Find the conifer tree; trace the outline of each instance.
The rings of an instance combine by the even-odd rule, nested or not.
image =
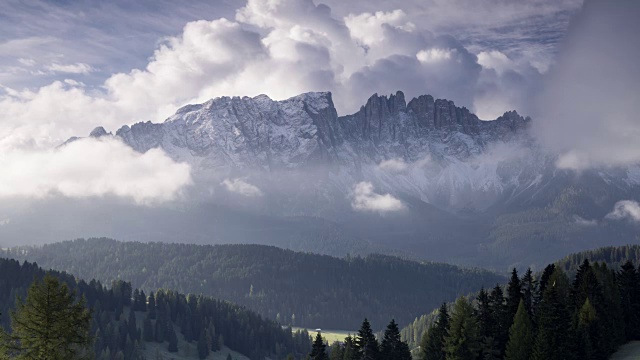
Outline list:
[[[508,339],[510,322],[509,315],[502,288],[497,284],[492,290],[489,299],[490,312],[493,318],[492,322],[493,328],[488,335],[493,338],[493,346],[499,353],[501,357],[503,355]]]
[[[168,351],[173,353],[178,352],[178,340],[177,335],[173,327],[171,322],[169,322],[167,332],[168,341],[169,341],[168,347]]]
[[[518,309],[519,304],[522,297],[522,288],[519,276],[516,268],[513,268],[511,276],[507,288],[507,295],[506,304],[507,312],[506,327],[510,327],[513,322],[516,313]]]
[[[535,302],[536,287],[536,283],[531,268],[528,268],[525,274],[522,279],[521,283],[522,287],[522,296],[524,304],[525,309],[532,320],[533,314],[533,309]]]
[[[394,319],[392,319],[384,333],[384,336],[380,348],[381,359],[386,360],[411,360],[411,354],[407,343],[402,341],[399,329]]]
[[[203,329],[200,334],[197,344],[197,348],[199,359],[204,359],[208,357],[209,353],[209,346],[207,340],[206,332]]]
[[[571,316],[568,305],[569,293],[569,285],[565,273],[557,267],[549,278],[541,301],[537,313],[537,323],[538,327],[532,360],[566,360],[572,358],[571,325]]]
[[[150,320],[149,316],[147,316],[144,321],[143,326],[143,332],[142,337],[143,335],[143,340],[146,342],[154,341],[155,337],[155,336],[151,320]]]
[[[447,307],[445,303],[443,303],[438,312],[438,317],[434,324],[423,334],[420,345],[422,352],[422,359],[427,360],[446,360],[445,338],[449,329],[449,323],[450,319],[448,313]]]
[[[66,285],[51,275],[46,275],[43,280],[34,282],[29,289],[25,301],[18,301],[16,310],[11,313],[12,334],[1,333],[0,345],[7,355],[21,359],[68,360],[86,358],[90,349],[90,322],[91,316],[85,305],[84,297],[76,302],[75,296]]]
[[[339,343],[341,342],[336,341],[331,345],[330,350],[329,360],[343,360],[344,356],[344,348],[342,344]]]
[[[625,323],[625,330],[626,338],[628,341],[640,339],[640,278],[633,264],[629,260],[623,265],[618,273],[618,285],[620,293],[621,304],[623,316]]]
[[[377,340],[371,328],[370,324],[366,318],[365,318],[355,340],[356,349],[361,360],[379,360],[379,345]]]
[[[514,322],[509,331],[509,339],[506,348],[505,360],[529,360],[533,348],[534,336],[533,327],[525,306],[523,298],[519,304],[519,306],[514,319]]]
[[[156,304],[154,292],[153,291],[149,294],[147,309],[148,307],[148,313],[149,319],[154,320],[156,319]]]
[[[312,346],[312,350],[310,355],[310,359],[313,360],[328,360],[328,357],[326,351],[326,346],[320,332],[318,332]]]
[[[548,282],[551,276],[555,270],[555,266],[554,264],[550,264],[545,267],[545,268],[540,278],[540,280],[538,286],[536,300],[536,304],[540,302],[542,298]]]
[[[446,356],[446,360],[475,360],[480,355],[481,347],[479,330],[477,320],[475,317],[473,307],[463,295],[456,302],[453,309],[450,322],[449,331],[445,339]]]
[[[355,360],[359,359],[359,356],[356,344],[355,343],[355,339],[350,335],[349,335],[345,338],[344,345],[343,360]]]

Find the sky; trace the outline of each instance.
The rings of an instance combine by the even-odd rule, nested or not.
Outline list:
[[[255,96],[263,93],[280,100],[308,91],[331,91],[339,114],[353,113],[374,93],[386,94],[401,90],[410,98],[424,93],[451,100],[489,121],[511,109],[538,119],[537,131],[542,143],[560,154],[558,167],[581,169],[598,165],[623,165],[640,160],[640,125],[632,115],[638,93],[637,46],[639,4],[633,1],[577,0],[326,0],[108,1],[29,1],[7,0],[0,3],[0,154],[0,165],[16,169],[23,177],[30,173],[19,164],[45,162],[57,145],[72,136],[84,136],[98,124],[113,132],[123,125],[149,120],[159,123],[184,104],[202,102],[217,96]],[[120,144],[104,142],[94,161],[110,163],[108,146],[125,161],[147,163],[150,178],[164,174],[171,162],[163,153],[148,155],[128,152]],[[56,181],[32,185],[43,191],[63,191]],[[191,181],[189,176],[176,176],[175,191]],[[89,173],[86,178],[97,179],[95,186],[105,182],[105,174]],[[68,166],[82,167],[82,163],[67,155]],[[157,194],[167,194],[167,184],[156,184]],[[21,178],[0,177],[0,185]]]

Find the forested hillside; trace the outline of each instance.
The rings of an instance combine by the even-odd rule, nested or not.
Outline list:
[[[261,359],[267,356],[283,358],[292,353],[299,359],[311,350],[308,333],[291,334],[291,329],[284,328],[242,307],[223,301],[204,296],[184,295],[174,291],[160,290],[147,296],[124,281],[114,281],[109,289],[94,279],[88,283],[65,273],[52,271],[48,272],[66,284],[80,296],[84,296],[87,306],[91,311],[91,336],[94,340],[93,345],[97,359],[142,359],[146,348],[152,344],[158,344],[169,353],[185,355],[186,347],[198,350],[190,354],[189,359],[206,358],[208,354],[224,347],[231,348],[253,359]],[[8,330],[11,309],[15,306],[16,296],[25,297],[27,289],[34,280],[42,279],[47,272],[32,263],[20,263],[15,260],[0,259],[0,309],[2,326]]]
[[[570,278],[578,275],[585,271],[599,273],[597,284],[592,281],[589,286],[600,289],[596,292],[607,291],[605,287],[611,287],[612,279],[616,287],[620,287],[622,282],[635,282],[635,287],[631,285],[632,294],[638,291],[634,297],[637,304],[626,308],[628,313],[640,313],[640,273],[633,268],[640,264],[640,246],[634,245],[626,245],[615,247],[606,247],[572,254],[547,267],[543,272],[537,274],[527,271],[517,283],[517,273],[513,272],[509,283],[496,286],[489,290],[473,294],[467,298],[477,307],[481,298],[488,296],[490,300],[494,302],[494,308],[500,303],[508,302],[510,287],[515,298],[524,297],[528,299],[527,303],[532,302],[531,308],[542,299],[545,287],[549,277],[554,269],[561,269]],[[401,330],[402,337],[414,350],[418,347],[424,335],[429,327],[433,326],[444,309],[451,311],[454,306],[453,301],[442,305],[439,309],[434,308],[432,312],[420,316]],[[629,301],[630,296],[623,296],[616,300],[618,288],[611,290],[615,293],[610,300],[614,302],[613,308],[619,305],[614,304],[623,300]],[[599,318],[617,316],[614,311],[605,315],[599,314]],[[595,264],[585,268],[585,260]],[[520,285],[521,295],[517,295],[516,287]],[[614,331],[608,335],[613,336],[618,333]],[[515,309],[515,299],[511,305]],[[610,279],[608,273],[614,273]],[[576,286],[575,281],[570,286]],[[530,319],[535,323],[535,317]],[[632,312],[628,309],[637,309]],[[602,300],[596,298],[596,302]],[[531,293],[534,295],[524,295]]]
[[[200,293],[231,301],[248,307],[271,319],[286,325],[347,330],[357,328],[366,316],[374,323],[381,327],[392,318],[403,325],[436,307],[441,303],[505,280],[502,276],[480,270],[467,270],[444,264],[414,262],[388,256],[374,255],[341,259],[327,256],[294,252],[273,247],[254,245],[218,245],[210,246],[179,244],[123,242],[107,239],[91,239],[70,241],[37,247],[17,248],[5,252],[5,256],[34,261],[44,267],[67,271],[82,278],[94,278],[108,282],[115,279],[125,279],[146,291],[159,288],[166,288],[187,293]]]
[[[555,360],[607,359],[623,343],[640,339],[640,275],[630,260],[618,268],[611,268],[603,263],[593,263],[585,259],[571,278],[560,267],[553,264],[547,266],[542,274],[536,278],[528,271],[522,278],[514,271],[505,291],[499,285],[490,291],[481,290],[473,301],[461,296],[453,306],[442,305],[435,320],[421,337],[419,350],[413,354],[423,359],[498,359]]]
[[[586,259],[592,262],[603,262],[614,268],[618,268],[626,262],[629,261],[636,265],[640,264],[640,245],[626,245],[624,246],[616,246],[604,247],[572,254],[558,261],[556,264],[569,273],[574,273],[584,261]]]

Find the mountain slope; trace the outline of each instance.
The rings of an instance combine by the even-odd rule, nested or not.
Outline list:
[[[204,246],[177,244],[122,242],[106,239],[90,239],[58,243],[32,248],[18,248],[11,250],[5,255],[36,262],[42,266],[68,271],[79,276],[107,281],[114,279],[130,279],[134,285],[144,289],[169,288],[184,292],[205,294],[242,304],[271,319],[276,319],[285,324],[315,328],[356,329],[367,316],[376,326],[382,327],[392,318],[404,324],[442,302],[503,280],[501,276],[486,271],[461,269],[447,264],[421,263],[380,255],[342,259],[255,245],[230,245]]]
[[[253,359],[259,359],[271,356],[285,357],[289,353],[296,354],[296,358],[302,358],[309,351],[310,345],[308,334],[292,334],[290,329],[284,329],[279,325],[237,305],[203,296],[186,296],[170,290],[163,290],[155,292],[155,301],[142,305],[140,298],[131,300],[140,293],[128,283],[121,280],[113,281],[109,289],[93,279],[88,283],[63,272],[45,271],[36,264],[0,258],[0,301],[1,325],[8,329],[10,312],[15,306],[16,296],[25,297],[29,286],[34,280],[41,279],[47,274],[52,275],[68,285],[77,295],[85,297],[87,306],[92,310],[91,335],[94,339],[93,348],[96,359],[109,359],[118,358],[128,360],[140,359],[147,345],[157,349],[159,353],[166,353],[171,331],[175,331],[179,340],[178,353],[186,358],[197,359],[197,354],[185,355],[187,349],[193,349],[202,331],[208,337],[211,349],[219,349],[218,345],[228,346]]]

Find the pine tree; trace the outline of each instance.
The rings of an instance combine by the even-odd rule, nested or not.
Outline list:
[[[355,339],[350,335],[349,335],[345,338],[344,345],[343,360],[355,360],[359,359],[359,355],[356,344],[355,343]]]
[[[498,351],[501,357],[505,350],[509,335],[510,319],[502,288],[497,284],[492,290],[489,299],[490,312],[493,318],[492,322],[493,326],[493,331],[488,336],[493,338],[493,348]]]
[[[312,346],[312,350],[310,354],[310,359],[313,360],[328,360],[328,357],[326,353],[326,346],[320,332],[318,332]]]
[[[599,337],[595,322],[597,317],[596,315],[596,311],[587,298],[578,312],[577,336],[578,346],[576,346],[577,352],[577,358],[581,360],[593,360],[600,357],[596,356],[596,351],[593,345],[597,345],[599,341],[598,337]],[[601,358],[608,358],[606,356]]]
[[[463,295],[456,302],[453,309],[449,328],[449,332],[445,339],[446,357],[447,360],[475,360],[479,356],[481,349],[480,337],[477,319],[475,318],[473,306],[469,302]]]
[[[476,298],[477,304],[476,316],[478,320],[479,330],[482,345],[483,360],[499,358],[501,352],[496,345],[495,339],[494,337],[497,331],[496,328],[497,325],[495,321],[490,302],[489,295],[483,287]]]
[[[407,343],[401,340],[400,332],[395,320],[392,319],[384,333],[384,336],[380,348],[381,359],[388,360],[411,360],[411,354]]]
[[[525,309],[532,320],[534,314],[533,310],[535,302],[536,287],[536,283],[531,268],[528,268],[526,272],[521,281],[522,287],[522,296],[524,303]]]
[[[344,348],[342,344],[339,343],[341,342],[336,341],[331,345],[330,350],[329,360],[343,360],[344,356]]]
[[[525,306],[524,300],[521,300],[512,325],[509,332],[509,340],[507,344],[506,351],[505,360],[529,360],[533,348],[534,336],[533,327]]]
[[[143,335],[143,340],[146,342],[154,341],[155,337],[155,336],[151,320],[150,320],[149,316],[147,316],[144,321],[143,326],[143,332],[142,337]]]
[[[156,305],[154,293],[155,292],[151,291],[148,300],[148,304],[147,306],[149,319],[154,320],[156,319]]]
[[[506,301],[507,313],[506,327],[510,327],[514,320],[515,315],[518,309],[519,304],[522,297],[522,288],[518,274],[516,269],[514,267],[507,288],[507,297]]]
[[[640,339],[640,278],[633,264],[629,260],[623,265],[618,273],[618,284],[620,295],[622,311],[625,322],[625,332],[627,341],[636,340]]]
[[[424,333],[419,347],[422,349],[422,359],[427,360],[445,360],[446,356],[445,342],[445,338],[449,330],[449,322],[450,320],[445,302],[443,303],[438,312],[438,317],[434,324]]]
[[[556,268],[553,273],[549,278],[540,303],[536,312],[538,326],[532,359],[537,360],[563,360],[572,359],[572,340],[570,335],[571,329],[571,316],[568,304],[570,290],[568,280],[562,269]]]
[[[12,331],[11,335],[1,332],[1,346],[8,355],[19,358],[28,359],[65,360],[84,358],[90,350],[90,322],[91,316],[85,305],[84,297],[76,302],[75,296],[64,283],[60,283],[58,279],[47,274],[41,282],[34,282],[29,289],[25,302],[18,301],[17,309],[11,313],[11,325]]]
[[[129,312],[129,317],[127,322],[128,330],[128,334],[131,340],[133,341],[138,340],[137,335],[138,334],[137,329],[135,312],[132,310],[130,311]]]
[[[171,323],[170,322],[167,331],[168,340],[169,342],[168,347],[168,351],[173,353],[174,352],[178,352],[178,340],[177,335]]]
[[[197,348],[199,359],[204,359],[208,357],[209,353],[209,346],[207,340],[206,331],[202,330],[200,333],[197,344]]]
[[[365,318],[359,331],[355,341],[356,348],[358,353],[361,360],[379,360],[379,347],[378,342],[371,328],[370,324],[366,318]]]

